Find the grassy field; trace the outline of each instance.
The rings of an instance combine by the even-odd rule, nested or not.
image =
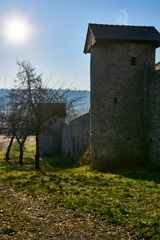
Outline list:
[[[71,167],[69,160],[59,157],[41,159],[41,171],[38,172],[34,171],[34,164],[33,160],[34,150],[34,144],[32,141],[25,146],[30,149],[25,157],[25,162],[24,166],[20,167],[16,158],[16,151],[14,151],[13,158],[7,165],[3,159],[3,152],[1,152],[0,169],[0,239],[95,239],[99,240],[104,239],[160,239],[160,172],[150,172],[145,170],[113,172],[102,173],[94,171],[89,166],[75,168]]]

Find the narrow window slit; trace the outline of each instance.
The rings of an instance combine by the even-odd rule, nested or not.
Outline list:
[[[131,65],[136,65],[137,63],[137,62],[136,59],[137,61],[136,57],[131,57]]]

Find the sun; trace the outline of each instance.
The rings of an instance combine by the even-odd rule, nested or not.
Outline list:
[[[5,38],[8,43],[20,45],[21,44],[23,44],[30,40],[31,34],[31,26],[27,20],[28,19],[26,19],[22,17],[16,17],[9,18],[4,21],[3,31]]]

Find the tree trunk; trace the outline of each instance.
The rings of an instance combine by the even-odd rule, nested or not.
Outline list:
[[[19,164],[22,165],[23,165],[23,160],[24,148],[24,144],[27,138],[27,134],[22,141],[21,139],[20,139],[16,133],[16,138],[19,145]]]
[[[9,161],[10,157],[9,158],[10,152],[14,138],[14,136],[13,134],[11,138],[8,146],[7,149],[5,156],[5,160],[8,161]]]
[[[40,168],[40,159],[39,146],[39,135],[40,134],[36,133],[36,148],[35,161],[35,170],[39,170]]]
[[[23,165],[23,155],[24,151],[23,148],[23,144],[20,144],[19,147],[20,154],[19,155],[19,164],[22,165]]]

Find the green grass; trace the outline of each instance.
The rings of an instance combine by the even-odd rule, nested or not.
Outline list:
[[[71,167],[70,162],[62,157],[41,159],[41,171],[38,172],[34,171],[34,163],[33,161],[34,147],[30,152],[26,157],[24,166],[20,167],[16,159],[12,160],[7,165],[2,159],[0,162],[0,182],[6,183],[4,185],[10,186],[18,192],[21,192],[30,197],[43,206],[44,205],[51,208],[62,209],[70,209],[78,213],[84,213],[93,215],[97,220],[107,220],[109,224],[122,227],[133,233],[135,237],[134,239],[160,239],[160,172],[151,172],[143,170],[138,170],[134,172],[128,171],[123,171],[115,173],[111,172],[105,173],[93,171],[89,166],[75,168]]]

